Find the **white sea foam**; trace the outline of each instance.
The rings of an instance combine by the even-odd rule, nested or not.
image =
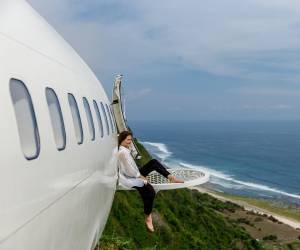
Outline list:
[[[202,166],[198,166],[190,164],[184,163],[180,163],[180,165],[189,168],[194,168],[199,169],[205,172],[210,174],[210,176],[215,177],[217,178],[214,179],[213,177],[210,181],[211,183],[218,184],[224,187],[228,188],[241,189],[246,187],[249,189],[259,190],[271,192],[291,197],[298,199],[300,199],[300,195],[290,193],[274,188],[264,185],[255,183],[242,181],[234,179],[232,176],[222,173],[223,172],[213,170]],[[226,182],[222,181],[224,180],[228,181]]]
[[[151,146],[155,148],[157,150],[154,152],[153,153],[157,156],[163,161],[164,161],[172,155],[172,152],[169,151],[166,145],[162,143],[148,142],[142,142],[142,144],[150,145]]]
[[[214,170],[209,168],[203,167],[205,166],[194,165],[182,162],[179,162],[179,165],[187,168],[192,168],[199,169],[210,174],[210,175],[223,179],[227,180],[231,180],[232,179],[230,175],[225,174],[219,171]]]
[[[276,193],[287,196],[292,197],[298,199],[300,199],[300,195],[288,193],[277,189],[276,188],[272,188],[264,185],[253,183],[246,182],[235,180],[235,182],[236,182],[243,185],[254,188],[255,189],[261,190],[268,191]]]
[[[294,198],[300,199],[300,195],[290,193],[274,188],[265,185],[249,182],[241,181],[236,179],[231,175],[226,174],[220,171],[214,170],[210,168],[204,166],[194,165],[188,163],[182,162],[180,160],[169,158],[172,156],[172,152],[169,151],[167,146],[163,143],[151,142],[141,142],[147,146],[148,144],[155,149],[154,151],[150,150],[154,154],[158,157],[163,161],[168,161],[168,166],[172,168],[182,167],[198,169],[206,173],[207,173],[211,176],[210,181],[211,183],[220,185],[226,188],[235,189],[246,189],[244,188],[255,190],[265,191],[274,193]]]

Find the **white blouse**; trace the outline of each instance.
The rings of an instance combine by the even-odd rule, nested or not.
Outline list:
[[[145,181],[138,177],[142,176],[141,175],[137,166],[131,154],[129,149],[123,146],[121,146],[120,145],[118,154],[119,170],[119,184],[120,184],[125,187],[130,188],[134,186],[140,187],[144,186]]]

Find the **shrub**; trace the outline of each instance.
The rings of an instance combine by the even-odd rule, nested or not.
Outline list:
[[[263,237],[263,240],[268,240],[272,241],[277,240],[277,236],[275,235],[270,235]]]

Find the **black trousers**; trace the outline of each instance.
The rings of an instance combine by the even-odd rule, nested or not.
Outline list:
[[[155,199],[155,191],[152,185],[148,183],[142,187],[138,187],[134,186],[135,189],[137,189],[143,201],[144,205],[144,212],[147,216],[148,215],[152,212],[154,197]],[[158,160],[154,159],[152,159],[139,170],[141,174],[142,175],[146,177],[150,172],[155,171],[156,171],[166,177],[170,174],[166,169]]]

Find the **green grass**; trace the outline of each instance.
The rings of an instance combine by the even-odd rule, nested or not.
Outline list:
[[[148,233],[144,224],[143,205],[138,193],[134,191],[118,191],[115,197],[114,204],[100,243],[103,250],[106,245],[108,250],[110,245],[119,246],[114,249],[142,249],[146,248],[151,249],[207,249],[211,250],[216,249],[262,249],[260,245],[253,239],[240,227],[235,223],[224,218],[218,211],[233,211],[239,207],[231,203],[224,203],[206,194],[202,194],[195,190],[181,189],[183,190],[172,190],[159,192],[155,201],[155,208],[153,214],[156,233]],[[124,241],[123,246],[120,244]]]
[[[149,153],[140,142],[136,139],[134,139],[134,142],[138,149],[139,153],[141,157],[141,159],[137,160],[136,161],[137,165],[140,167],[144,165],[153,158],[151,156]]]
[[[226,211],[233,212],[240,207],[238,205],[228,202],[222,202],[206,194],[203,194],[195,190],[185,189],[178,190],[160,191],[155,200],[153,215],[156,233],[149,233],[144,225],[143,204],[138,192],[134,191],[117,191],[108,221],[99,243],[102,250],[116,249],[170,249],[174,250],[178,249],[182,250],[187,249],[219,250],[238,249],[263,249],[260,244],[247,233],[236,223],[229,220],[222,216],[220,212]],[[137,163],[141,166],[151,159],[150,155],[140,143],[136,143],[143,158]]]

